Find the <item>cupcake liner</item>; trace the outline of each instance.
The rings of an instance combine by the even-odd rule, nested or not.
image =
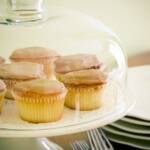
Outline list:
[[[56,95],[45,95],[47,96],[40,95],[33,93],[26,93],[26,95],[20,95],[14,92],[13,91],[13,95],[16,101],[17,106],[19,111],[19,113],[22,119],[30,122],[37,123],[51,122],[59,120],[62,116],[64,107],[64,94]]]
[[[47,60],[44,64],[43,62],[44,67],[44,71],[47,77],[47,78],[52,79],[54,76],[54,60],[56,59],[51,59]]]
[[[14,85],[20,82],[23,82],[24,80],[8,79],[3,79],[4,83],[6,84],[7,90],[5,96],[6,98],[10,99],[14,99],[11,93],[12,89],[13,89]]]
[[[0,113],[1,113],[4,100],[4,98],[6,91],[1,91],[0,94]]]
[[[59,80],[59,81],[64,83],[65,85],[64,80],[62,80],[62,78],[63,74],[57,73],[55,73],[56,79]]]
[[[66,86],[68,90],[68,92],[65,98],[65,106],[66,106],[72,109],[78,109],[83,111],[96,109],[100,107],[102,104],[102,94],[103,86],[101,85],[66,85]]]

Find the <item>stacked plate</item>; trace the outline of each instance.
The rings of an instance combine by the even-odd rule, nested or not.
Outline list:
[[[116,143],[119,143],[127,145],[138,148],[148,150],[150,150],[150,121],[143,120],[135,118],[134,118],[127,116],[122,119],[103,128],[106,134],[110,140]]]
[[[126,145],[127,145],[141,149],[143,149],[150,150],[150,64],[149,66],[141,67],[130,69],[129,74],[129,82],[128,88],[132,90],[132,94],[134,94],[134,98],[136,98],[137,102],[135,106],[129,114],[125,117],[109,125],[104,127],[103,129],[110,140],[116,143],[120,143]],[[128,94],[127,98],[133,98],[133,96],[129,95]]]

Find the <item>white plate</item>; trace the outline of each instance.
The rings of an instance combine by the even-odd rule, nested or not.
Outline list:
[[[110,133],[109,133],[105,131],[106,134],[109,139],[110,140],[116,143],[118,143],[131,146],[134,147],[144,150],[149,150],[150,144],[149,146],[149,142],[143,140],[142,142],[141,140],[139,141],[135,139],[131,139],[127,137],[124,137],[120,136]]]
[[[130,133],[126,132],[127,131],[120,130],[117,128],[110,126],[107,126],[103,127],[103,129],[111,133],[122,136],[130,138],[142,140],[149,141],[150,144],[150,135],[140,135],[136,134],[132,133],[134,134]]]
[[[128,134],[125,132],[114,129],[110,127],[105,127],[103,128],[108,138],[112,141],[114,141],[114,142],[123,144],[133,146],[131,147],[136,147],[141,149],[145,149],[149,150],[150,146],[150,138],[141,136],[140,137],[136,135],[130,134]]]
[[[122,118],[121,120],[125,122],[131,123],[132,124],[146,126],[150,126],[150,121],[147,121],[136,118],[130,118],[126,116],[127,117]]]
[[[29,123],[20,119],[19,117],[13,101],[6,101],[4,108],[4,110],[1,115],[0,118],[0,137],[33,137],[52,136],[61,135],[74,133],[84,131],[89,129],[103,126],[119,119],[123,117],[133,106],[135,102],[131,97],[131,99],[129,98],[125,100],[121,99],[123,98],[122,96],[117,94],[117,99],[112,98],[115,93],[116,96],[116,94],[113,89],[112,91],[113,86],[109,86],[105,89],[107,89],[104,93],[104,98],[106,94],[107,96],[107,100],[105,99],[101,108],[94,111],[80,112],[65,108],[64,114],[61,120],[54,123],[45,123],[35,124]],[[131,95],[130,93],[127,95]]]
[[[150,126],[145,126],[141,125],[133,124],[126,122],[125,122],[121,120],[120,120],[116,122],[111,124],[111,126],[112,126],[125,131],[138,134],[150,134]],[[149,137],[150,139],[150,136]]]
[[[150,65],[146,65],[148,66],[137,67],[130,69],[129,72],[128,85],[129,83],[130,90],[132,90],[133,94],[134,94],[137,101],[137,102],[134,108],[128,115],[131,116],[139,118],[150,121]]]

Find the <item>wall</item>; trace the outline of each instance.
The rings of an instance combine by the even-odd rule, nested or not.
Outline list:
[[[78,10],[95,17],[101,20],[110,27],[117,33],[121,40],[129,56],[130,55],[131,55],[145,51],[150,51],[150,0],[47,0],[48,5],[54,4],[61,5],[70,8]]]

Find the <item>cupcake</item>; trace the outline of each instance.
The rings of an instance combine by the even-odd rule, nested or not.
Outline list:
[[[40,79],[36,79],[38,80],[29,81],[16,84],[14,88],[12,93],[16,101],[16,102],[21,118],[24,120],[35,123],[40,123],[57,121],[57,120],[61,119],[63,113],[64,105],[64,100],[67,90],[63,84],[63,83],[60,82],[56,80]]]
[[[42,78],[44,77],[43,66],[39,64],[28,62],[17,62],[19,63],[2,64],[0,66],[0,79],[2,79],[6,85],[7,89],[6,96],[5,94],[6,98],[10,98],[11,99],[13,98],[11,94],[11,91],[15,84],[19,82],[23,82],[24,81],[37,79]]]
[[[2,80],[0,80],[0,113],[1,113],[4,99],[5,94],[6,90],[6,86]]]
[[[26,47],[28,48],[23,48],[17,49],[12,53],[10,57],[11,61],[16,62],[24,61],[37,63],[45,65],[44,66],[44,71],[47,77],[49,78],[53,78],[53,73],[54,69],[53,66],[54,62],[59,56],[59,54],[55,51],[47,48],[41,47]]]
[[[0,64],[2,64],[6,61],[5,60],[4,58],[0,56]]]
[[[102,104],[102,95],[104,87],[106,83],[106,76],[100,69],[101,64],[95,55],[87,54],[78,54],[74,55],[66,56],[60,58],[56,60],[55,64],[56,68],[56,77],[62,82],[63,82],[68,90],[68,92],[65,99],[65,105],[70,108],[74,109],[78,108],[81,110],[91,110],[99,108]]]

